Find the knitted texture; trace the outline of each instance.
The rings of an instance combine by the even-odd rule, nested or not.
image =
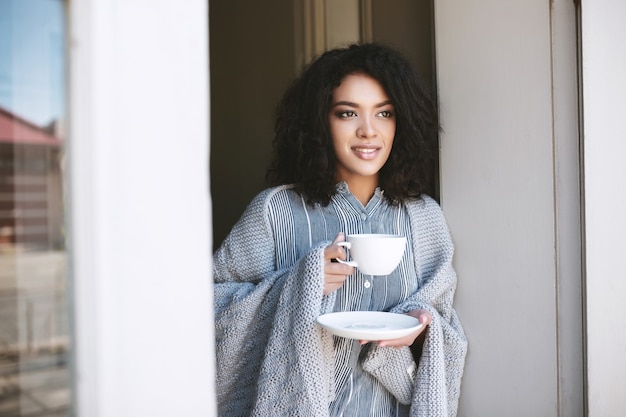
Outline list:
[[[411,417],[456,416],[461,380],[467,348],[467,339],[453,307],[453,301],[457,280],[456,274],[452,266],[453,246],[447,226],[440,208],[431,198],[424,198],[411,205],[410,216],[416,266],[418,272],[419,290],[390,312],[402,313],[417,309],[427,309],[433,318],[428,330],[418,368],[411,407]]]
[[[278,187],[265,191],[255,198],[214,257],[218,407],[220,416],[329,416],[328,406],[334,397],[334,352],[332,335],[318,326],[315,321],[318,315],[333,311],[334,295],[323,296],[323,249],[331,242],[321,242],[305,256],[284,267],[276,268],[277,249],[289,253],[289,248],[280,248],[282,241],[275,236],[277,229],[290,227],[287,221],[280,225],[271,224],[273,196],[285,187]],[[444,218],[438,205],[431,198],[425,197],[408,204],[419,289],[391,312],[403,313],[419,308],[427,309],[434,316],[425,341],[414,384],[409,371],[412,361],[408,348],[399,349],[373,346],[366,355],[363,367],[375,377],[401,402],[411,404],[411,416],[447,417],[456,415],[457,406],[467,344],[462,328],[452,307],[456,278],[451,264],[453,248]]]
[[[399,402],[406,405],[411,404],[412,400],[415,376],[415,362],[412,353],[408,347],[403,347],[395,352],[390,352],[391,348],[377,348],[373,347],[368,352],[362,368],[375,377],[388,391],[392,393]]]

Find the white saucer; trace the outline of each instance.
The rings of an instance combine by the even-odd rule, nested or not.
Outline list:
[[[417,330],[421,325],[417,319],[408,315],[384,312],[368,311],[352,311],[350,312],[338,312],[321,315],[317,319],[318,324],[335,335],[347,338],[362,340],[376,341],[393,339],[405,336]]]

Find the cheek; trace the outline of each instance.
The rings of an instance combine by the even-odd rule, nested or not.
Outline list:
[[[396,132],[396,123],[392,121],[388,120],[386,120],[379,124],[377,128],[379,133],[380,133],[384,140],[388,141],[393,140],[394,137]]]
[[[393,143],[393,142],[395,138],[395,131],[391,130],[389,133],[388,137],[388,141],[390,144]]]
[[[383,132],[385,142],[390,146],[393,144],[395,137],[395,128],[388,128]]]
[[[339,132],[335,129],[330,128],[330,132],[332,145],[332,147],[336,155],[342,148],[342,142],[340,138]]]
[[[391,129],[389,132],[389,134],[387,137],[386,144],[388,155],[390,154],[393,146],[395,142],[395,129]]]
[[[330,132],[331,138],[335,146],[339,146],[345,143],[349,140],[350,134],[349,136],[350,131],[347,124],[338,124],[330,127]]]

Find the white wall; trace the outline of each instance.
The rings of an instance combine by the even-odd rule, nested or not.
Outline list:
[[[438,80],[443,134],[441,140],[441,200],[456,246],[455,264],[459,277],[457,307],[470,343],[461,396],[459,416],[574,416],[583,414],[582,375],[582,320],[580,292],[580,260],[578,196],[578,149],[576,92],[575,19],[572,2],[532,0],[478,0],[464,1],[440,0],[435,2],[435,21]]]
[[[208,14],[206,1],[94,0],[69,2],[70,26],[70,53],[69,222],[74,297],[75,363],[78,417],[214,416],[213,372],[214,362],[210,267],[210,238],[211,232],[208,175]]]
[[[626,397],[624,391],[626,384],[626,305],[625,301],[626,291],[626,197],[624,193],[626,186],[626,54],[623,41],[626,37],[626,3],[621,0],[582,1],[583,92],[584,96],[584,131],[586,276],[589,417],[626,416]]]

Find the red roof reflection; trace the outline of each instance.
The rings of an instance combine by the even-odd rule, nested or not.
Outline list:
[[[0,106],[0,143],[7,143],[59,146],[61,144],[61,140],[47,129],[36,125],[24,119],[5,109]]]

